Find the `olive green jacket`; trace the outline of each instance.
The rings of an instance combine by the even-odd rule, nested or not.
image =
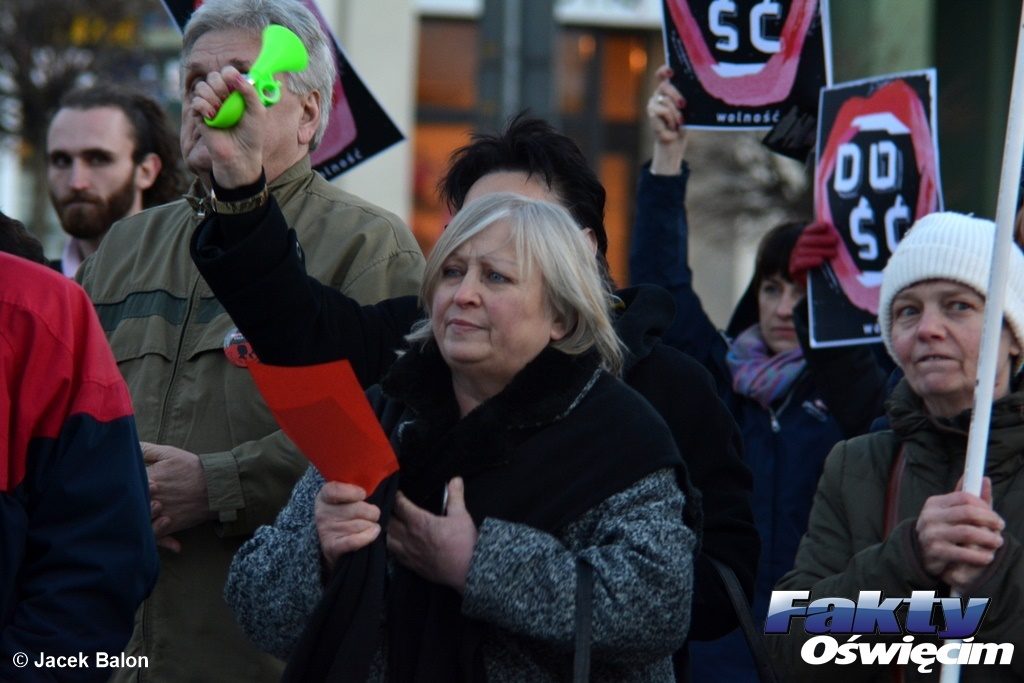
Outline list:
[[[205,472],[212,521],[176,534],[183,548],[179,555],[161,549],[161,573],[155,590],[139,611],[128,654],[148,656],[148,668],[119,672],[116,680],[191,681],[277,681],[282,664],[249,644],[221,597],[228,568],[235,551],[259,525],[272,523],[308,463],[277,427],[246,369],[229,362],[223,345],[234,325],[196,269],[189,255],[189,243],[204,203],[192,197],[142,212],[115,224],[96,253],[84,263],[77,276],[94,303],[132,397],[141,440],[170,445],[198,454]],[[399,218],[336,188],[311,171],[307,157],[269,185],[305,252],[307,272],[366,305],[384,298],[417,293],[425,262],[415,239]]]
[[[837,444],[829,456],[815,496],[808,529],[801,542],[793,569],[780,580],[775,590],[810,590],[811,598],[838,596],[856,600],[859,590],[881,590],[885,597],[909,597],[914,590],[936,591],[946,597],[950,588],[924,571],[915,531],[916,518],[928,497],[952,492],[963,472],[970,410],[950,421],[930,417],[904,380],[895,390],[887,411],[894,430],[865,435]],[[975,640],[979,643],[1024,643],[1024,622],[1019,613],[1024,601],[1024,557],[1021,542],[1024,537],[1024,390],[995,402],[985,473],[992,480],[994,509],[1005,519],[1004,542],[989,567],[965,595],[992,598]],[[800,648],[810,637],[803,629],[803,619],[794,619],[788,636],[766,635],[782,681],[893,681],[887,666],[854,664],[809,666],[801,661]],[[1024,681],[1024,652],[1015,652],[1010,666],[961,666],[961,682],[979,682]],[[883,538],[887,486],[892,464],[902,444],[906,464],[897,500],[897,522],[888,536]],[[938,663],[925,675],[913,664],[904,668],[904,681],[939,681]],[[876,636],[860,636],[861,643],[884,642]],[[939,641],[916,635],[914,644]],[[849,636],[835,635],[841,645]]]

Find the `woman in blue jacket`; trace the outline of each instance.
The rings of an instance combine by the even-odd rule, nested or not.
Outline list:
[[[871,418],[879,412],[885,377],[866,350],[806,354],[797,331],[807,323],[803,284],[790,275],[790,260],[805,225],[798,223],[779,225],[768,232],[759,245],[752,282],[737,307],[724,336],[710,321],[692,287],[692,273],[688,264],[688,226],[684,202],[689,169],[683,159],[687,136],[681,111],[686,103],[668,80],[672,72],[665,66],[659,72],[661,83],[647,106],[655,137],[653,160],[641,170],[629,265],[633,283],[654,283],[671,290],[677,305],[676,318],[663,340],[696,357],[710,370],[742,431],[746,463],[754,474],[753,511],[762,543],[753,607],[754,622],[763,622],[774,583],[792,566],[799,541],[807,526],[810,507],[825,458],[835,442],[866,430]],[[739,630],[716,641],[691,644],[692,676],[693,681],[757,681],[756,670]]]

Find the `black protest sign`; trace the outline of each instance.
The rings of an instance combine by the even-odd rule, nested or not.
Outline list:
[[[202,0],[163,0],[164,5],[177,27],[183,31],[184,27],[192,13],[201,5]]]
[[[837,256],[820,269],[811,272],[808,281],[812,347],[822,347],[855,344],[881,340],[876,318],[883,268],[908,228],[919,218],[942,208],[935,106],[935,70],[878,77],[821,90],[814,189],[816,218],[833,226],[840,237]]]
[[[329,124],[319,145],[310,155],[314,168],[328,179],[338,176],[381,151],[404,139],[402,134],[368,89],[356,72],[312,0],[296,0],[309,9],[317,18],[324,32],[331,40],[337,73],[332,90]],[[191,14],[202,4],[202,0],[163,0],[164,5],[179,28],[183,30]]]
[[[312,0],[301,0],[317,17],[325,33],[332,38],[338,74],[333,85],[331,119],[323,139],[311,156],[314,167],[328,179],[338,176],[381,151],[404,139],[400,131],[370,92],[353,68]]]
[[[686,99],[686,121],[690,128],[741,129],[767,129],[778,123],[783,115],[795,106],[806,113],[815,111],[819,90],[829,82],[827,0],[663,0],[663,31],[667,60],[674,73],[672,82]]]

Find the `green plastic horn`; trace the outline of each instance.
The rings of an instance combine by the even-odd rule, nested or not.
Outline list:
[[[264,30],[262,40],[262,49],[249,71],[248,78],[254,86],[263,104],[268,107],[278,102],[281,96],[281,83],[274,79],[274,75],[283,72],[300,72],[308,66],[308,53],[300,38],[292,31],[280,25],[270,24]],[[213,118],[203,118],[209,127],[228,128],[235,126],[241,118],[245,109],[244,97],[237,91],[229,95]]]

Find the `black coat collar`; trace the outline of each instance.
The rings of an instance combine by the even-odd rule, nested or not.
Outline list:
[[[402,468],[401,488],[408,497],[422,507],[438,512],[444,484],[454,476],[470,477],[481,472],[507,464],[518,446],[544,426],[561,420],[575,408],[600,376],[599,357],[595,352],[573,357],[549,346],[520,371],[503,391],[482,403],[461,420],[452,388],[450,371],[434,344],[429,343],[424,349],[411,349],[396,361],[382,382],[382,389],[387,397],[406,405],[405,421],[392,436]]]
[[[503,391],[479,405],[467,418],[478,413],[500,413],[503,423],[511,428],[535,427],[552,422],[564,416],[578,400],[585,387],[593,382],[593,378],[598,369],[599,359],[595,352],[573,357],[549,346],[523,368]],[[418,418],[442,419],[449,424],[458,418],[458,410],[451,384],[451,373],[434,344],[429,342],[424,349],[413,349],[403,354],[394,364],[382,382],[385,395],[406,404]]]

